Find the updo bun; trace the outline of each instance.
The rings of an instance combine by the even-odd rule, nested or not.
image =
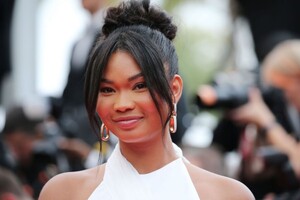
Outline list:
[[[151,29],[155,29],[163,33],[169,40],[173,40],[176,36],[177,28],[172,22],[172,18],[165,12],[160,9],[150,5],[150,0],[134,1],[129,0],[120,4],[118,7],[109,8],[106,15],[104,24],[102,28],[102,32],[106,38],[111,32],[120,27],[134,25],[142,25],[150,27]]]

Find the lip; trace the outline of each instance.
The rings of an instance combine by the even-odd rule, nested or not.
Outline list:
[[[113,119],[113,120],[117,125],[119,128],[127,130],[130,129],[134,128],[143,118],[144,117],[138,116],[128,116],[124,117],[120,117]]]

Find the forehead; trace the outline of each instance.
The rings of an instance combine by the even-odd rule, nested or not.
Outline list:
[[[140,67],[134,58],[130,53],[123,51],[117,51],[111,55],[109,59],[106,67],[104,73],[104,75],[107,79],[108,77],[106,76],[112,76],[110,75],[122,77],[123,76],[135,74],[141,72],[141,68]]]
[[[279,72],[272,72],[274,73],[270,73],[268,78],[269,82],[276,87],[277,87],[284,90],[288,90],[288,89],[297,85],[300,86],[299,81],[300,83],[300,77],[295,75],[289,75],[283,74]]]

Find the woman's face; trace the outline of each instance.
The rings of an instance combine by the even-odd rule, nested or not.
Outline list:
[[[100,82],[100,88],[97,103],[97,111],[102,121],[107,127],[111,131],[122,141],[128,143],[139,142],[143,142],[154,138],[161,137],[162,133],[162,127],[161,118],[147,87],[140,68],[131,55],[125,52],[117,51],[110,58],[106,67],[103,78]],[[160,107],[163,114],[163,119],[165,122],[167,110],[167,104],[160,101]]]

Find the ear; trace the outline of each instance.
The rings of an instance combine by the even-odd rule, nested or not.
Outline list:
[[[171,87],[174,99],[173,98],[174,102],[174,103],[178,103],[179,100],[182,94],[183,86],[183,81],[181,77],[177,74],[173,77],[173,79],[171,83]]]

